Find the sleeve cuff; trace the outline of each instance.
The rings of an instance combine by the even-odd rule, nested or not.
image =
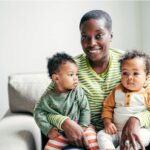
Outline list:
[[[60,124],[59,122],[58,126],[59,124],[58,129],[63,130],[61,127],[63,122],[70,117],[64,117],[60,120]]]
[[[143,127],[150,127],[150,111],[144,111],[135,115],[133,116],[137,118],[138,118],[140,122],[140,126]]]
[[[51,124],[61,130],[62,130],[61,126],[65,119],[66,121],[66,119],[70,117],[59,115],[53,115],[49,114],[47,118],[48,118],[48,120],[50,123]]]

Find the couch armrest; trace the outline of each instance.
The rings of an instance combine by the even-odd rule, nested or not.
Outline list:
[[[22,144],[24,147],[22,147],[22,150],[24,150],[25,147],[29,147],[30,148],[27,148],[32,150],[34,148],[37,150],[41,150],[42,145],[41,141],[41,134],[40,130],[36,124],[33,117],[29,115],[23,114],[11,114],[11,115],[6,117],[1,120],[0,121],[0,138],[2,142],[2,143],[0,141],[0,144],[6,144],[7,147],[7,144],[11,145],[9,144],[11,143],[7,143],[12,136],[12,143],[15,148],[16,146],[16,150],[17,150],[17,144],[16,142],[13,142],[14,141],[17,139],[18,141],[18,142],[22,140],[23,142],[21,143],[25,143],[27,144]],[[6,138],[8,140],[5,142]],[[16,136],[17,138],[15,138]],[[1,148],[1,145],[0,146]]]

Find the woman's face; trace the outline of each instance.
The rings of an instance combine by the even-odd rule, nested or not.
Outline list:
[[[87,21],[86,21],[82,24],[80,28],[81,36],[81,43],[83,50],[90,61],[96,62],[97,61],[103,61],[108,60],[108,52],[110,44],[112,38],[112,34],[105,26],[105,20],[103,19],[95,20],[97,19],[91,19]]]

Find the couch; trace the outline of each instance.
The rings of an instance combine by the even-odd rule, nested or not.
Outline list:
[[[10,108],[5,115],[0,121],[0,149],[3,150],[41,150],[42,148],[43,142],[42,138],[45,137],[41,134],[40,130],[36,124],[33,117],[33,111],[36,101],[38,101],[45,89],[48,85],[50,81],[49,77],[48,77],[47,73],[29,73],[27,74],[14,74],[9,76],[8,81],[8,88],[9,108]]]

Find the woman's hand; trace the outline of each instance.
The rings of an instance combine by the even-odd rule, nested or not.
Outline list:
[[[80,126],[75,122],[68,118],[68,119],[65,120],[62,125],[62,129],[64,130],[65,134],[71,145],[73,145],[79,147],[83,147],[84,145],[84,136],[82,127]]]
[[[139,135],[140,123],[138,119],[134,117],[130,117],[126,123],[123,129],[121,137],[120,149],[123,150],[129,150],[132,146],[134,150],[138,150],[137,145],[139,144],[141,150],[145,150],[145,148],[141,141],[141,137]]]

